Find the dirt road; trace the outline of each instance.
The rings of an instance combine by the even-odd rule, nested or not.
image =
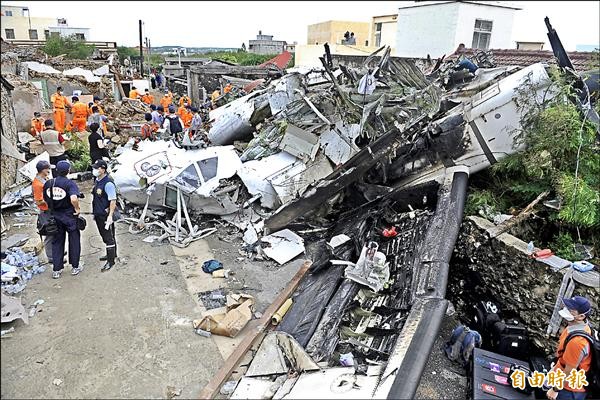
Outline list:
[[[16,332],[1,339],[1,398],[166,398],[168,385],[182,390],[180,398],[194,398],[249,329],[250,324],[234,339],[214,336],[207,338],[196,335],[191,328],[191,320],[201,317],[203,308],[195,293],[229,286],[228,282],[211,278],[201,271],[202,260],[213,257],[209,243],[205,241],[194,242],[186,249],[174,249],[169,245],[157,246],[142,242],[142,237],[129,234],[126,225],[117,224],[117,237],[120,257],[127,261],[102,274],[98,257],[103,254],[102,244],[90,216],[82,240],[82,259],[85,263],[83,272],[77,276],[70,276],[70,268],[57,280],[51,279],[51,268],[32,279],[22,293],[22,303],[27,307],[39,298],[45,301],[28,325],[19,320],[2,326],[3,330],[15,326]],[[273,272],[265,269],[269,263],[253,264],[246,261],[235,262],[237,247],[230,244],[221,245],[230,249],[217,254],[230,268],[237,271],[237,279],[245,282],[257,300],[257,311],[264,310],[299,267],[301,259]],[[29,225],[10,229],[9,234],[33,232],[34,216],[26,218]],[[84,199],[83,211],[90,211],[89,199]],[[211,238],[213,245],[219,247],[219,239]],[[14,225],[15,219],[8,215],[7,222]],[[53,383],[57,378],[62,381],[59,386]]]

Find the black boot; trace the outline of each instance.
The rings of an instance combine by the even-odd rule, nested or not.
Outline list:
[[[107,261],[101,269],[101,272],[105,272],[111,269],[114,265],[115,264],[111,264],[108,262]]]

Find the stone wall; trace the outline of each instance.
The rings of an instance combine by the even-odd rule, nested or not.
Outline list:
[[[2,129],[2,134],[12,143],[17,143],[17,131],[15,113],[13,106],[11,93],[5,86],[4,84],[0,84],[1,88],[1,103],[0,114],[2,117],[1,123]],[[16,179],[17,170],[22,163],[14,158],[2,154],[0,157],[0,166],[1,170],[0,179],[0,198],[4,195],[10,186],[15,183]]]
[[[482,300],[493,300],[508,317],[519,317],[528,329],[532,343],[539,349],[549,354],[554,351],[557,338],[547,336],[546,332],[563,277],[562,271],[555,272],[548,265],[530,258],[519,249],[527,244],[511,235],[505,234],[496,239],[488,240],[485,231],[471,220],[464,219],[455,247],[450,268],[447,296],[454,304],[459,314],[465,317],[472,314],[473,305]],[[574,295],[582,295],[590,299],[596,313],[592,315],[592,322],[597,325],[598,321],[600,298],[600,288],[592,288],[576,283]]]

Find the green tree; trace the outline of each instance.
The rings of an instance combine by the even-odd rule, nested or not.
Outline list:
[[[91,56],[94,51],[94,46],[86,45],[83,40],[78,39],[73,35],[68,37],[56,36],[52,36],[47,39],[43,48],[44,52],[51,56],[56,56],[64,54],[70,59],[85,59]]]
[[[120,60],[123,60],[128,57],[134,57],[139,56],[139,50],[135,48],[133,48],[122,46],[118,46],[117,49],[117,53],[119,57]]]

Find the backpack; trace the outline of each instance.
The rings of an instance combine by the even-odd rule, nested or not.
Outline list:
[[[444,350],[447,357],[452,361],[458,362],[464,367],[466,367],[470,360],[475,347],[480,347],[482,342],[481,335],[476,331],[471,330],[467,327],[461,324],[453,330],[449,340],[444,346]]]
[[[170,132],[173,134],[183,132],[183,128],[179,120],[179,117],[177,116],[174,117],[168,116],[169,122]]]
[[[588,391],[596,394],[600,394],[600,335],[597,329],[591,328],[591,334],[581,331],[575,331],[569,334],[566,339],[563,350],[566,349],[567,344],[573,337],[578,336],[583,337],[588,340],[590,347],[590,353],[592,357],[590,368],[586,375],[586,378],[588,382]]]

